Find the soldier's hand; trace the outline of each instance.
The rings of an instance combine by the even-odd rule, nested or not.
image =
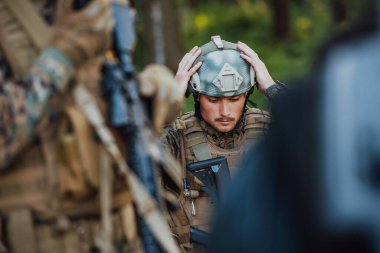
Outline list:
[[[242,51],[241,56],[244,59],[252,66],[255,71],[257,84],[259,90],[263,92],[265,92],[267,88],[275,84],[275,83],[268,71],[265,65],[258,56],[256,52],[255,52],[249,47],[245,44],[241,42],[237,42],[237,49],[241,51]]]
[[[187,88],[188,82],[189,82],[192,75],[198,70],[202,63],[202,62],[197,63],[196,65],[192,67],[193,64],[196,58],[201,54],[201,50],[196,45],[190,52],[185,54],[185,55],[180,62],[179,65],[175,78],[179,85],[181,93],[184,97]]]
[[[173,74],[166,66],[155,64],[150,64],[139,74],[140,86],[140,94],[153,99],[152,108],[153,120],[152,118],[154,129],[158,134],[162,132],[163,125],[173,121],[179,114],[182,108],[183,100],[183,95],[177,82],[174,78]]]
[[[105,52],[109,48],[111,38],[110,33],[113,26],[113,21],[111,12],[107,0],[92,0],[84,9],[77,11],[73,10],[73,0],[60,0],[57,9],[57,22],[54,28],[54,32],[52,40],[52,44],[64,53],[72,62],[76,66],[96,56],[98,56]]]

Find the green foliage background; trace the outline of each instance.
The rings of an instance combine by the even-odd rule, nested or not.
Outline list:
[[[303,77],[311,70],[312,62],[319,46],[329,37],[338,30],[342,29],[359,18],[373,7],[372,1],[346,1],[348,12],[347,21],[338,24],[333,21],[330,0],[315,0],[291,1],[290,12],[291,37],[285,41],[277,41],[272,32],[272,15],[270,1],[260,0],[242,0],[235,4],[225,4],[208,1],[204,1],[195,8],[190,8],[185,1],[178,1],[179,13],[181,20],[181,30],[186,50],[190,50],[193,46],[207,43],[212,35],[220,35],[224,39],[232,42],[243,41],[256,51],[266,65],[274,80],[279,80],[291,86],[293,80]],[[268,102],[262,94],[256,91],[253,95],[253,100],[261,107],[268,108]],[[184,111],[193,110],[192,97],[186,101]]]
[[[224,39],[232,42],[243,41],[256,51],[266,65],[274,80],[279,80],[291,87],[293,80],[301,78],[311,71],[312,63],[318,48],[326,39],[339,30],[343,29],[362,17],[366,13],[375,7],[375,0],[344,0],[347,11],[347,17],[346,21],[338,23],[333,20],[333,14],[330,0],[290,0],[290,19],[291,33],[289,39],[282,41],[276,40],[273,31],[273,22],[270,0],[237,0],[235,4],[230,4],[215,0],[198,0],[198,4],[192,6],[189,0],[176,0],[183,44],[187,52],[196,45],[200,46],[209,41],[212,35],[220,35]],[[253,99],[259,107],[268,108],[268,102],[262,94],[256,91],[253,95]],[[184,111],[193,110],[193,101],[191,96],[185,103]],[[140,49],[138,54],[143,54],[144,50]],[[142,31],[138,29],[141,35]]]

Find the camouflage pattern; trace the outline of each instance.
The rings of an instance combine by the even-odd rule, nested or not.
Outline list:
[[[183,155],[186,163],[195,162],[196,160],[194,153],[190,150],[185,150],[185,154],[181,154],[181,138],[184,138],[185,129],[199,124],[200,128],[204,131],[206,137],[209,144],[221,150],[230,150],[239,149],[244,142],[247,124],[254,120],[255,130],[261,133],[265,132],[269,125],[270,114],[266,111],[255,108],[247,108],[246,115],[250,115],[248,120],[247,117],[242,117],[232,131],[225,133],[220,132],[215,129],[206,122],[195,117],[193,112],[189,112],[185,114],[175,122],[166,128],[162,138],[162,142],[168,152],[169,152],[179,161],[183,160]],[[264,118],[267,120],[257,120],[257,118]],[[194,121],[191,123],[187,122]]]
[[[48,99],[52,93],[67,81],[68,74],[71,70],[64,58],[54,58],[42,52],[42,55],[29,73],[25,78],[6,82],[0,86],[0,122],[2,122],[0,125],[0,170],[4,169],[20,150],[28,144],[35,134],[34,130],[44,111]],[[42,68],[40,62],[48,60],[55,63],[53,66],[57,67],[62,66],[63,71],[57,79],[50,75],[49,70]],[[67,75],[66,79],[61,77]]]
[[[286,86],[282,83],[278,81],[276,81],[275,84],[269,87],[268,88],[265,92],[266,97],[270,100],[272,100],[286,90]]]
[[[252,88],[255,83],[255,73],[251,66],[246,61],[239,56],[241,52],[236,49],[237,44],[222,40],[223,49],[218,48],[216,44],[212,41],[200,47],[202,52],[202,53],[194,62],[193,66],[202,60],[202,65],[198,71],[191,77],[190,84],[193,92],[196,92],[211,96],[219,97],[234,96],[247,92]]]
[[[214,143],[214,145],[222,149],[231,149],[237,146],[241,137],[241,134],[244,128],[245,117],[243,116],[233,130],[227,133],[222,133],[217,131],[208,124],[202,120],[199,121],[205,131],[210,140]],[[181,154],[180,139],[181,131],[178,130],[182,127],[175,124],[177,123],[173,123],[164,129],[164,133],[162,136],[162,142],[166,149],[179,161],[181,160]],[[274,85],[270,86],[265,94],[268,99],[272,101],[286,90],[286,86],[280,82],[276,81]],[[267,111],[259,110],[261,112],[267,115],[269,115]],[[179,119],[183,119],[189,117],[185,114]],[[258,109],[251,108],[246,110],[251,110],[253,111]],[[193,115],[195,113],[191,112],[189,113]]]

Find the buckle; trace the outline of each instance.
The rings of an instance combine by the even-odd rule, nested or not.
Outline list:
[[[224,47],[220,36],[218,35],[214,36],[212,36],[211,39],[217,47],[219,49],[223,49]]]

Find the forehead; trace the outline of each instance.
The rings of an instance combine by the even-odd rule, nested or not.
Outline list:
[[[211,96],[204,94],[199,93],[195,96],[198,98],[202,98],[201,97],[209,99],[211,98],[212,99],[227,100],[233,98],[241,98],[245,97],[246,93],[241,94],[233,96],[224,97],[216,96]]]

